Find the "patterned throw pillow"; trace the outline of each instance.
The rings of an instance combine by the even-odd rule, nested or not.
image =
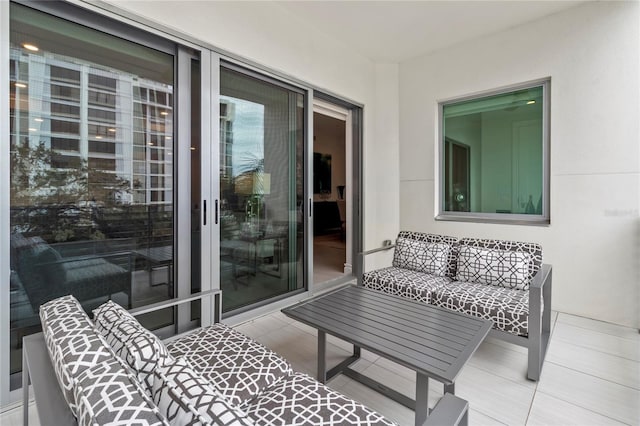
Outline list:
[[[531,254],[529,253],[506,250],[490,249],[484,249],[476,247],[462,246],[459,253],[456,280],[459,281],[479,283],[517,289],[525,290],[529,288],[530,281],[529,272],[529,266],[532,260]]]
[[[137,321],[128,311],[121,306],[111,300],[109,300],[92,311],[94,318],[93,317],[94,324],[99,333],[105,335],[109,333],[111,329],[120,319],[127,318],[134,321]]]
[[[114,358],[113,354],[105,341],[95,330],[93,325],[77,300],[72,296],[64,296],[41,305],[39,311],[44,337],[52,364],[65,399],[74,415],[77,415],[77,403],[73,392],[77,377],[85,370],[98,363]]]
[[[79,426],[110,425],[132,425],[143,426],[168,425],[167,421],[153,402],[144,392],[137,381],[128,371],[127,367],[114,357],[109,361],[102,362],[84,371],[78,378],[74,392],[78,405],[77,421]]]
[[[136,373],[140,382],[145,388],[149,395],[151,395],[154,377],[153,372],[159,362],[163,362],[167,359],[172,359],[165,346],[155,335],[141,326],[137,321],[126,318],[122,318],[116,322],[105,337],[107,341],[117,356],[127,363]]]
[[[126,362],[138,375],[138,379],[150,396],[153,384],[153,371],[158,363],[172,358],[161,340],[151,332],[142,326],[132,315],[119,305],[110,301],[93,310],[95,327],[102,334],[117,356]]]
[[[213,424],[222,426],[233,425],[250,425],[254,424],[241,409],[232,406],[220,395],[214,389],[209,383],[192,368],[184,358],[180,357],[173,362],[158,366],[154,372],[153,399],[158,408],[167,418],[171,424],[181,425],[192,424]]]
[[[448,259],[451,248],[450,245],[442,243],[434,243],[405,238],[398,238],[394,252],[393,266],[401,268],[413,270],[439,276],[445,276],[448,269]]]

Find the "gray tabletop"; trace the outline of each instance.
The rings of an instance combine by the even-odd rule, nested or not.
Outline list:
[[[490,321],[436,307],[420,302],[384,293],[358,286],[349,286],[338,291],[309,300],[285,309],[281,311],[290,317],[403,365],[429,377],[447,384],[453,383],[461,369],[487,335],[492,326]]]

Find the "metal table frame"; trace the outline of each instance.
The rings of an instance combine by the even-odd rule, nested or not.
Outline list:
[[[423,425],[428,416],[429,412],[428,404],[429,378],[443,383],[445,393],[455,394],[455,380],[462,368],[488,334],[492,326],[491,321],[469,316],[430,305],[357,286],[349,286],[281,310],[284,314],[318,330],[318,352],[317,379],[323,383],[341,373],[375,390],[415,411],[415,425]],[[416,401],[354,370],[350,366],[360,358],[361,349],[365,349],[413,370],[416,372]],[[326,333],[353,344],[353,355],[327,371],[326,364]]]

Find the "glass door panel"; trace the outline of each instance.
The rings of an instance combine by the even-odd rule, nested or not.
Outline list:
[[[10,37],[10,139],[11,175],[10,181],[11,269],[10,284],[11,374],[21,370],[21,338],[40,329],[38,307],[49,300],[68,294],[74,295],[88,312],[109,298],[129,308],[172,298],[174,293],[174,170],[173,163],[174,141],[174,56],[68,21],[12,3]],[[148,326],[159,327],[173,322],[173,311],[148,319]]]
[[[251,305],[304,288],[302,207],[303,201],[304,94],[294,90],[230,69],[222,67],[220,79],[220,279],[223,294],[223,311],[227,312]]]

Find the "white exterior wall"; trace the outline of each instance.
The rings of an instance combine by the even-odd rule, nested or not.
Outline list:
[[[640,4],[636,2],[599,2],[579,6],[535,22],[466,43],[400,64],[400,226],[404,229],[463,236],[496,238],[540,242],[544,250],[544,261],[553,265],[553,309],[639,328],[640,268],[640,177],[639,108]],[[546,227],[434,221],[437,194],[435,190],[436,162],[437,102],[441,100],[549,76],[551,80],[551,202],[551,225]]]

